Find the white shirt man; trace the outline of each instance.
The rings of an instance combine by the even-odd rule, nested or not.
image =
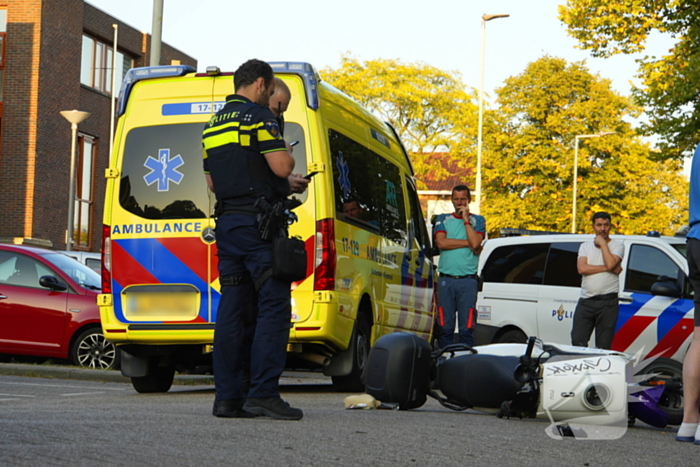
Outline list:
[[[605,212],[598,212],[593,215],[593,229],[596,235],[594,241],[583,243],[580,248],[577,265],[578,271],[582,276],[581,296],[575,310],[571,334],[572,345],[586,347],[594,328],[596,333],[595,338],[597,348],[611,349],[619,310],[618,302],[620,265],[624,254],[624,247],[622,243],[612,240],[609,236],[611,225],[611,216]]]

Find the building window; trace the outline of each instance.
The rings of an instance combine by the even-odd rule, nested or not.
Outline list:
[[[112,78],[113,48],[89,36],[83,35],[81,67],[81,83],[106,93],[112,93]],[[123,78],[128,70],[133,67],[133,59],[130,57],[117,51],[116,69],[117,91]]]
[[[94,178],[94,163],[97,151],[97,142],[95,138],[83,134],[79,134],[78,148],[79,152],[78,170],[75,187],[74,223],[73,232],[73,248],[76,250],[90,250],[92,234]]]

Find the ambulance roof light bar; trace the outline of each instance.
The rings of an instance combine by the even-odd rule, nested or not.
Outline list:
[[[168,65],[164,66],[158,66],[133,68],[128,71],[125,76],[120,91],[117,106],[117,117],[123,115],[125,111],[128,98],[131,90],[136,83],[142,80],[166,77],[181,76],[186,74],[196,72],[195,68],[188,65]]]
[[[316,111],[319,107],[318,84],[321,80],[317,72],[311,64],[304,62],[268,62],[275,73],[291,73],[300,76],[304,82],[304,87],[306,96],[307,106]]]

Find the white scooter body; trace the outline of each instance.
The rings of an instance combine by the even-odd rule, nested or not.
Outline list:
[[[582,423],[582,424],[626,427],[628,416],[626,367],[632,356],[620,352],[564,345],[546,344],[550,352],[544,352],[542,341],[536,340],[531,356],[535,359],[540,358],[545,361],[539,368],[539,398],[536,417],[554,422]],[[491,344],[474,348],[478,354],[519,357],[526,353],[527,344]],[[491,408],[474,407],[475,410],[491,413],[499,412]],[[470,354],[470,352],[455,352],[454,356]]]

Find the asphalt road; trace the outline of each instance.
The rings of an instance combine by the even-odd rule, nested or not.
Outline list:
[[[698,465],[700,446],[673,441],[674,430],[662,430],[644,426],[629,428],[621,438],[609,441],[572,439],[553,440],[545,432],[549,422],[534,420],[506,420],[479,413],[450,411],[431,399],[421,409],[410,411],[376,410],[344,410],[343,399],[348,395],[333,392],[329,379],[314,373],[286,373],[282,380],[283,397],[305,412],[304,418],[299,422],[264,419],[217,419],[210,414],[215,392],[208,377],[180,377],[169,393],[144,395],[136,393],[128,382],[108,380],[120,376],[118,372],[94,372],[89,380],[76,368],[54,367],[52,375],[42,375],[41,365],[0,365],[0,466],[151,465],[185,466],[194,465],[328,466],[459,465],[537,466]],[[26,369],[16,367],[34,367],[29,376],[17,376]]]

